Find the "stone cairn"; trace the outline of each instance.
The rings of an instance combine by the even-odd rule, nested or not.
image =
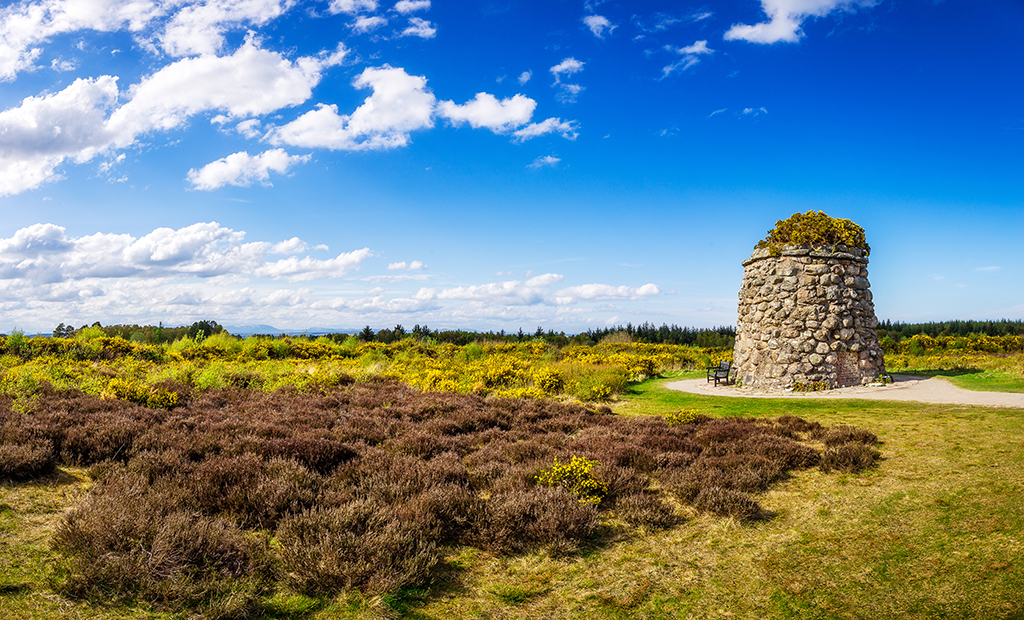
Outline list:
[[[745,270],[739,296],[738,322],[733,361],[743,386],[760,389],[787,388],[799,384],[823,383],[829,388],[866,384],[875,381],[885,370],[883,355],[876,333],[877,322],[867,276],[867,256],[864,250],[845,246],[787,245],[777,249],[759,248],[743,263]]]

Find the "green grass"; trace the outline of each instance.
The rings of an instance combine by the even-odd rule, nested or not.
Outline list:
[[[932,377],[939,377],[949,381],[958,387],[969,390],[1011,393],[1024,393],[1024,378],[1019,373],[1011,371],[974,369],[961,370],[911,369],[900,373]]]
[[[638,384],[612,408],[621,415],[664,415],[688,407],[709,415],[775,416],[791,414],[828,425],[853,424],[878,434],[883,460],[877,469],[858,475],[822,475],[818,470],[800,471],[758,499],[776,517],[750,526],[680,508],[687,521],[670,530],[651,533],[607,521],[592,545],[576,556],[555,559],[540,553],[501,558],[473,548],[453,549],[431,587],[374,598],[348,592],[333,598],[312,598],[280,591],[265,603],[261,617],[318,620],[338,618],[799,618],[929,618],[1024,619],[1024,427],[1024,410],[880,401],[722,398],[667,390],[666,381],[702,377],[704,373],[688,373]],[[61,512],[81,497],[86,485],[81,470],[70,470],[43,483],[0,485],[0,608],[10,618],[172,618],[141,607],[105,608],[59,599],[47,585],[51,567],[47,543]]]

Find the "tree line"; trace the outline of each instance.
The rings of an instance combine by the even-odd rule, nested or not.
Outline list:
[[[1020,335],[1024,334],[1024,320],[1012,320],[1002,319],[997,321],[991,320],[980,321],[976,320],[958,320],[923,323],[913,323],[893,322],[888,320],[880,322],[877,328],[879,340],[888,337],[897,342],[905,338],[920,334],[932,337],[953,336],[966,337],[986,335],[995,336]]]

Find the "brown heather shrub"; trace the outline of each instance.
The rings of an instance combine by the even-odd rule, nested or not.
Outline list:
[[[352,586],[370,594],[427,583],[446,546],[470,544],[501,554],[543,549],[556,555],[574,552],[593,536],[601,511],[612,512],[626,522],[649,529],[669,527],[679,518],[660,493],[670,493],[699,510],[746,519],[765,516],[749,493],[761,493],[792,469],[819,465],[823,470],[858,471],[878,459],[867,432],[850,428],[830,429],[788,415],[774,420],[699,417],[690,423],[669,426],[662,417],[625,418],[571,404],[418,391],[390,380],[376,379],[307,391],[284,389],[270,394],[236,387],[184,395],[176,409],[155,411],[132,404],[43,389],[32,415],[12,412],[9,400],[0,399],[0,465],[34,459],[44,463],[55,455],[89,466],[95,484],[88,498],[65,518],[53,544],[66,559],[66,592],[100,600],[139,597],[172,610],[195,603],[207,615],[246,616],[261,593],[281,579],[302,591],[331,593]],[[609,488],[601,504],[583,503],[563,489],[537,486],[537,474],[574,455],[598,462],[592,474]],[[847,439],[821,452],[801,439],[832,437]],[[43,475],[45,467],[17,466],[23,478]],[[280,544],[270,548],[266,536],[273,530]]]
[[[637,492],[619,498],[615,505],[615,513],[623,520],[631,525],[642,527],[652,530],[670,528],[681,521],[674,508],[666,503],[655,494],[647,492]]]
[[[442,553],[430,537],[428,528],[413,521],[399,521],[389,506],[374,500],[358,500],[341,506],[313,509],[284,519],[277,528],[276,537],[281,546],[280,555],[286,581],[300,591],[312,593],[334,593],[346,588],[356,587],[370,594],[387,592],[401,587],[421,585],[427,582],[431,571],[442,559]]]
[[[581,503],[576,496],[561,488],[535,487],[528,489],[496,493],[486,500],[484,513],[477,526],[473,541],[482,548],[499,553],[515,553],[541,548],[553,555],[563,555],[575,551],[581,543],[592,535],[597,525],[598,511],[594,503]]]
[[[606,495],[602,498],[602,504],[607,501],[609,505],[616,504],[621,497],[642,493],[650,484],[650,478],[637,470],[632,468],[600,462],[592,472],[595,479],[605,483],[608,487]]]
[[[693,502],[695,508],[721,516],[727,516],[742,520],[756,520],[766,516],[760,505],[745,492],[716,486],[710,486],[702,489],[696,496]]]
[[[838,426],[828,430],[823,436],[823,443],[828,447],[833,447],[852,442],[857,442],[866,445],[877,445],[879,442],[877,436],[866,430],[844,425],[845,426]]]
[[[834,470],[846,473],[858,473],[875,465],[881,455],[874,447],[854,441],[826,449],[821,456],[820,467],[823,472],[828,473]]]
[[[65,517],[54,535],[53,548],[65,558],[66,577],[59,589],[66,594],[105,603],[131,600],[139,597],[172,610],[201,606],[208,608],[213,616],[244,615],[267,590],[274,574],[267,537],[245,532],[232,522],[221,517],[208,517],[174,507],[181,495],[168,484],[151,485],[144,479],[131,473],[119,473],[96,485],[84,503]]]
[[[356,457],[357,453],[352,445],[333,440],[313,437],[284,437],[263,442],[261,453],[267,457],[288,458],[293,459],[312,471],[322,474],[328,474],[338,466]]]
[[[0,443],[0,480],[9,480],[20,481],[33,479],[48,475],[54,472],[57,460],[54,452],[52,443],[46,440],[30,440],[23,443]]]
[[[798,417],[790,415],[785,415],[777,418],[776,422],[779,426],[788,430],[793,433],[797,433],[802,434],[815,432],[823,429],[822,425],[817,422],[808,422]]]

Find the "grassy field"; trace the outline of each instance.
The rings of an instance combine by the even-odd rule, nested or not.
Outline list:
[[[966,370],[943,370],[921,369],[909,374],[933,377],[939,377],[949,381],[958,387],[969,390],[1011,393],[1024,393],[1024,378],[1019,373],[1008,371],[974,369]]]
[[[879,468],[857,475],[825,475],[816,469],[800,471],[758,498],[775,518],[750,525],[678,507],[687,520],[670,530],[639,532],[608,519],[595,539],[578,554],[556,559],[540,552],[503,558],[468,546],[451,552],[431,587],[372,597],[352,593],[333,598],[314,598],[280,590],[261,611],[268,618],[669,618],[1024,618],[1024,539],[1024,410],[846,400],[826,401],[719,398],[669,391],[663,385],[684,375],[640,383],[612,407],[620,416],[663,415],[688,407],[709,415],[772,417],[789,414],[830,425],[851,424],[877,433],[883,458]],[[65,468],[45,481],[0,486],[0,609],[10,618],[165,618],[143,605],[104,607],[66,600],[53,593],[51,581],[62,569],[50,560],[49,541],[63,511],[85,495],[89,481],[83,470]]]

